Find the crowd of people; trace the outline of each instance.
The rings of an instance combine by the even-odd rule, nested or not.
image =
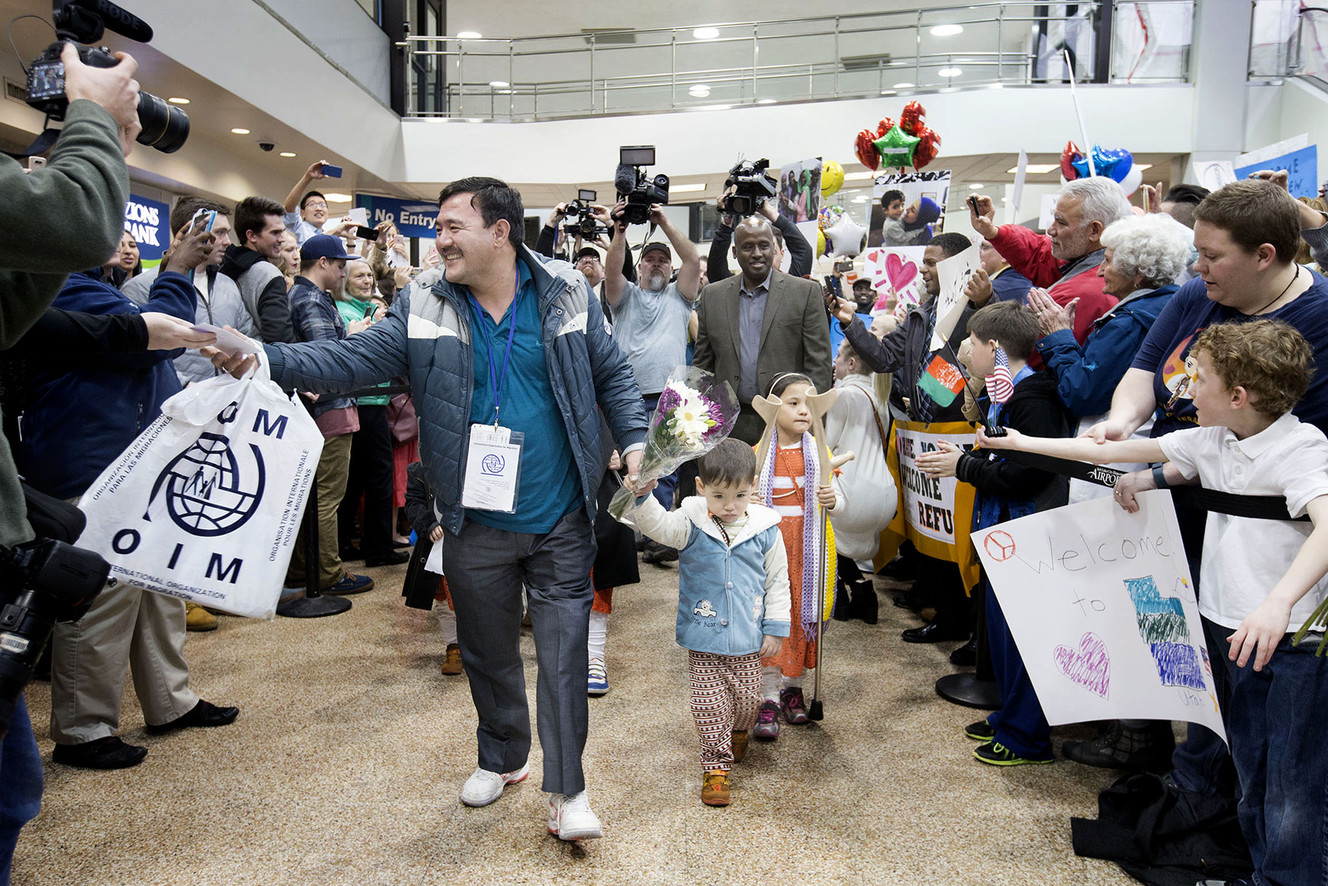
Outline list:
[[[127,198],[126,137],[134,132],[132,60],[98,71],[69,60],[70,118],[45,170],[2,166],[14,216],[44,223],[51,254],[4,256],[2,342],[23,382],[6,388],[6,417],[19,416],[15,470],[0,446],[0,542],[29,540],[17,482],[73,503],[184,386],[266,362],[275,383],[301,394],[324,440],[316,472],[316,562],[297,542],[280,599],[371,592],[375,580],[346,566],[410,564],[405,604],[441,610],[441,674],[466,676],[479,722],[476,769],[459,791],[462,804],[481,808],[527,777],[533,734],[517,637],[528,623],[538,664],[536,710],[550,833],[568,842],[601,836],[582,765],[590,698],[611,691],[606,648],[614,587],[639,580],[638,562],[678,565],[677,643],[687,650],[705,805],[729,805],[732,774],[750,745],[814,720],[820,637],[831,619],[878,622],[877,560],[901,498],[886,458],[893,422],[966,423],[978,432],[976,449],[945,443],[916,459],[920,470],[974,487],[974,530],[1110,492],[1001,454],[1011,448],[1138,468],[1116,483],[1114,498],[1129,511],[1140,491],[1194,482],[1226,492],[1284,497],[1292,523],[1177,507],[1230,745],[1196,724],[1178,747],[1165,721],[1114,721],[1093,741],[1063,743],[1060,756],[1084,765],[1167,774],[1162,786],[1236,809],[1255,883],[1324,883],[1323,833],[1328,824],[1328,772],[1309,727],[1316,706],[1328,702],[1328,664],[1291,639],[1328,591],[1323,519],[1328,515],[1328,377],[1313,368],[1328,341],[1328,286],[1314,264],[1328,253],[1328,215],[1287,195],[1285,174],[1273,170],[1209,193],[1191,186],[1146,191],[1142,210],[1108,177],[1081,178],[1062,187],[1047,234],[996,221],[990,198],[969,201],[974,238],[932,230],[939,208],[885,192],[886,243],[924,246],[919,304],[880,299],[866,275],[850,274],[847,299],[810,278],[814,250],[771,200],[732,214],[725,194],[708,261],[657,205],[646,216],[660,236],[633,250],[623,204],[591,207],[602,234],[593,245],[568,234],[560,204],[533,248],[525,243],[521,194],[497,178],[461,177],[439,194],[435,266],[412,267],[404,241],[389,222],[368,233],[330,216],[315,162],[282,202],[256,194],[229,205],[183,194],[170,212],[171,246],[158,266],[146,268],[117,214]],[[184,632],[217,628],[217,614],[121,582],[53,632],[50,657],[52,762],[103,771],[138,765],[148,751],[118,737],[121,692],[130,673],[151,733],[231,725],[240,709],[203,700],[190,686]],[[913,583],[889,602],[933,616],[900,639],[959,643],[950,660],[967,667],[988,650],[1002,707],[963,729],[977,762],[1004,767],[1053,762],[1052,731],[995,592],[966,584],[957,562],[904,547],[882,572]],[[740,407],[729,438],[659,482],[639,477],[650,421],[676,367],[692,366],[731,386]],[[42,767],[20,697],[0,752],[0,882],[22,825],[36,813]],[[980,259],[954,327],[939,332],[940,265],[978,243]],[[260,356],[225,350],[197,324],[233,330],[262,345]],[[619,477],[635,497],[619,523],[606,514]],[[936,383],[947,371],[966,380],[960,391]]]

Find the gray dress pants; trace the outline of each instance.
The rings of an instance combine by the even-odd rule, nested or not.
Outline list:
[[[545,535],[508,532],[468,520],[458,536],[445,529],[443,565],[456,613],[459,644],[478,718],[478,766],[499,774],[516,770],[526,763],[531,745],[529,710],[519,644],[522,614],[522,587],[526,589],[535,642],[537,669],[537,726],[544,759],[543,791],[573,795],[586,787],[581,761],[588,731],[587,670],[588,619],[593,597],[590,570],[595,554],[595,539],[585,510],[578,506]]]

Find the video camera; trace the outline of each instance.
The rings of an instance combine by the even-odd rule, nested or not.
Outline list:
[[[725,200],[724,209],[741,217],[750,216],[759,211],[766,200],[775,197],[779,183],[764,171],[769,168],[769,160],[764,158],[757,161],[741,160],[730,169],[728,178],[725,183],[725,190],[732,186],[736,191]]]
[[[615,174],[615,185],[618,196],[627,200],[623,215],[628,224],[644,224],[648,222],[651,204],[668,204],[669,178],[661,173],[648,180],[642,167],[655,165],[655,146],[620,146],[620,161]]]
[[[0,594],[5,602],[0,611],[0,738],[7,734],[13,712],[20,694],[31,678],[33,669],[48,641],[56,622],[77,620],[83,616],[107,582],[111,567],[100,555],[57,540],[46,538],[10,547],[0,546]]]
[[[27,104],[47,115],[48,120],[64,120],[69,101],[65,93],[65,69],[60,57],[64,43],[75,43],[81,61],[90,67],[111,68],[119,62],[106,48],[89,46],[103,37],[107,26],[116,33],[141,43],[149,43],[153,36],[152,28],[140,19],[108,0],[53,0],[53,19],[58,39],[30,64],[28,71]],[[141,129],[136,141],[164,153],[173,153],[181,148],[189,135],[190,125],[185,112],[150,93],[140,90],[137,113]]]
[[[599,235],[608,235],[608,230],[595,219],[591,206],[597,198],[597,191],[588,189],[578,189],[578,199],[566,205],[563,229],[566,235],[574,237],[579,236],[584,239],[592,239]]]

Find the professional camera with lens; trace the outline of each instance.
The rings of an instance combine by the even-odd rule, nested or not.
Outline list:
[[[111,566],[98,554],[52,539],[41,539],[11,547],[0,546],[0,668],[0,738],[7,734],[11,717],[20,694],[31,678],[33,668],[45,647],[56,622],[77,620],[83,616],[107,582]]]
[[[114,67],[118,62],[108,50],[87,45],[102,39],[106,28],[138,42],[147,43],[154,37],[149,25],[108,0],[53,0],[53,19],[58,39],[30,64],[28,71],[27,104],[47,115],[48,120],[63,121],[68,105],[65,89],[65,71],[60,56],[65,42],[75,43],[82,62],[88,66],[106,68]],[[136,141],[165,153],[171,153],[180,149],[187,139],[190,127],[187,115],[179,108],[150,93],[140,90],[137,113],[141,129]]]
[[[754,162],[743,159],[733,166],[725,183],[725,190],[732,186],[735,190],[725,201],[724,209],[741,217],[747,217],[759,211],[766,200],[774,197],[779,183],[765,171],[769,168],[769,160],[764,158]]]
[[[597,198],[597,192],[589,189],[578,189],[578,199],[567,204],[563,229],[566,234],[573,237],[579,236],[583,239],[591,239],[600,235],[607,235],[607,229],[596,220],[593,214],[592,205]]]
[[[655,165],[655,146],[620,146],[620,161],[615,174],[615,186],[619,197],[627,200],[623,215],[628,224],[646,224],[649,220],[651,204],[667,205],[668,201],[669,178],[661,173],[648,180],[642,167]]]

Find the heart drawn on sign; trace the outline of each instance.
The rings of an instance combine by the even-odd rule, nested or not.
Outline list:
[[[1087,632],[1080,638],[1078,650],[1059,644],[1054,650],[1054,658],[1060,671],[1073,681],[1104,698],[1109,696],[1110,664],[1108,650],[1102,639],[1092,632]]]
[[[885,257],[885,271],[891,285],[896,292],[902,292],[918,273],[918,267],[914,262],[904,260],[898,254],[892,253]]]

